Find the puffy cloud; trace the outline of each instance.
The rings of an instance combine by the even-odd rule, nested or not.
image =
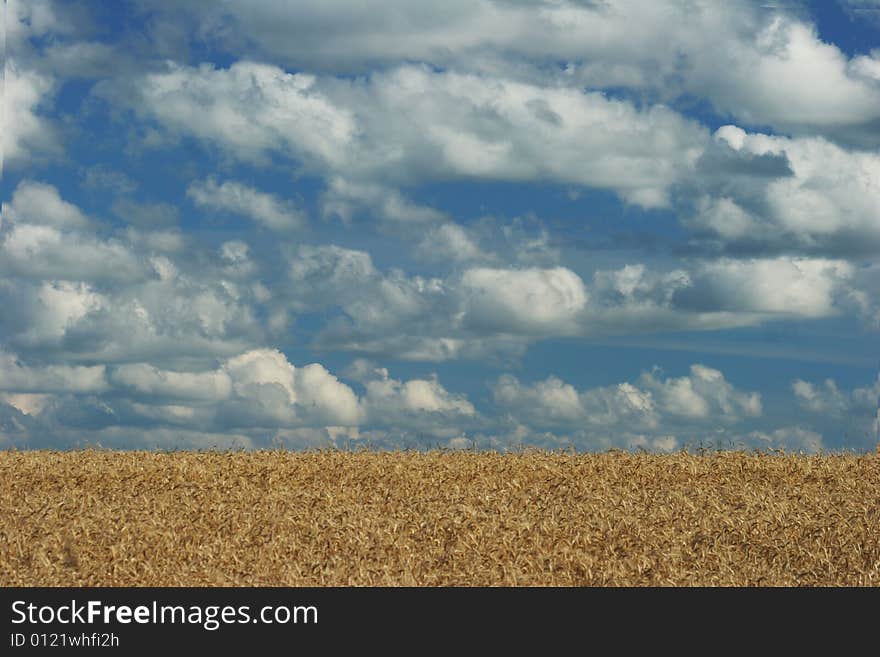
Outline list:
[[[496,260],[495,255],[482,250],[477,241],[465,228],[455,223],[447,222],[439,225],[429,230],[416,248],[416,254],[429,261],[451,262],[483,262]]]
[[[380,221],[389,223],[399,230],[408,226],[420,227],[426,224],[443,221],[446,217],[443,213],[433,208],[413,203],[398,191],[381,184],[373,183],[353,182],[337,176],[329,179],[328,188],[322,198],[322,211],[325,216],[336,216],[349,224],[361,208],[365,208]]]
[[[0,316],[4,345],[21,353],[48,348],[77,360],[138,361],[165,353],[167,358],[187,353],[194,358],[238,353],[260,339],[265,330],[255,319],[255,308],[267,299],[246,281],[254,268],[240,259],[241,249],[227,245],[224,267],[183,260],[184,272],[171,258],[180,252],[185,242],[180,231],[126,229],[113,238],[104,234],[110,230],[89,219],[77,207],[62,199],[54,187],[25,180],[17,187],[10,202],[3,204],[0,232],[0,270],[6,275],[0,283],[0,302],[18,311]]]
[[[854,268],[845,261],[783,257],[774,259],[735,260],[725,259],[703,263],[692,276],[690,285],[677,290],[674,300],[678,308],[705,311],[785,315],[796,317],[822,317],[836,314],[835,296],[852,276]]]
[[[92,366],[79,366],[51,365],[40,367],[34,367],[24,364],[13,354],[0,351],[0,390],[17,393],[35,393],[56,392],[83,393],[100,392],[108,389],[104,365]]]
[[[414,360],[438,360],[516,356],[532,341],[555,336],[614,334],[669,330],[705,330],[757,325],[763,322],[782,319],[831,317],[854,307],[867,316],[872,312],[868,295],[857,278],[858,270],[845,261],[794,257],[686,261],[684,269],[651,269],[643,264],[630,264],[618,269],[596,271],[588,284],[567,267],[471,267],[443,278],[408,275],[396,269],[384,273],[376,268],[367,252],[332,246],[302,246],[288,252],[291,286],[284,294],[299,313],[321,312],[325,323],[314,339],[321,347],[387,354]]]
[[[753,249],[799,250],[814,253],[853,255],[874,252],[880,244],[880,225],[876,220],[880,206],[880,155],[872,151],[846,150],[822,138],[788,138],[748,132],[728,124],[715,133],[717,145],[730,150],[730,157],[748,157],[750,173],[755,173],[754,158],[782,158],[788,169],[766,177],[754,176],[738,185],[731,184],[729,176],[722,182],[711,185],[712,191],[698,200],[695,217],[688,222],[689,226],[706,231],[726,243],[751,245]]]
[[[689,376],[660,380],[652,373],[644,373],[640,380],[642,387],[653,394],[663,412],[675,416],[691,419],[705,419],[710,418],[725,421],[735,421],[743,417],[757,417],[763,413],[760,393],[754,392],[742,392],[737,390],[728,382],[720,371],[698,364],[691,365]]]
[[[769,124],[781,129],[800,131],[824,130],[832,134],[842,134],[848,130],[865,131],[870,123],[880,118],[880,87],[873,80],[866,80],[850,67],[855,63],[846,57],[837,46],[821,41],[814,26],[788,16],[773,14],[752,38],[739,43],[725,55],[706,59],[694,72],[694,88],[709,96],[720,110],[729,112],[744,122],[758,125]],[[725,64],[728,69],[721,75],[716,75]]]
[[[57,189],[50,185],[23,180],[15,190],[11,202],[2,205],[2,223],[0,227],[0,251],[3,255],[0,270],[8,274],[37,279],[58,279],[92,281],[103,280],[134,280],[145,275],[144,265],[132,251],[118,240],[93,237],[93,223],[75,206],[61,199]]]
[[[161,370],[146,363],[120,365],[112,371],[111,382],[130,393],[153,398],[220,404],[213,413],[236,425],[253,421],[257,426],[267,422],[271,425],[297,425],[316,422],[337,425],[355,425],[360,422],[362,413],[355,393],[318,363],[299,368],[291,364],[280,351],[269,349],[256,349],[229,358],[217,369],[199,372]],[[196,418],[194,413],[179,404],[140,408],[141,415],[146,408],[154,412],[152,417],[184,421]]]
[[[366,382],[366,402],[375,419],[386,413],[394,414],[415,412],[440,413],[450,413],[456,415],[475,415],[475,408],[462,395],[452,395],[441,386],[436,379],[415,379],[404,382],[384,377],[383,378]]]
[[[436,437],[449,438],[462,432],[462,425],[471,425],[477,418],[476,409],[464,395],[450,393],[439,382],[436,377],[403,381],[391,378],[383,367],[362,372],[366,393],[363,399],[368,421],[372,424],[384,427],[392,427],[397,431],[409,431]]]
[[[85,284],[60,281],[51,283],[42,283],[36,294],[39,310],[32,319],[27,336],[36,342],[46,337],[51,340],[63,338],[67,330],[90,314],[98,311],[107,305],[107,299]]]
[[[213,178],[192,183],[186,192],[196,205],[213,210],[225,211],[249,217],[273,230],[286,231],[302,227],[306,221],[305,215],[290,202],[235,181],[226,181],[219,184]]]
[[[261,161],[267,152],[280,148],[289,150],[295,155],[315,157],[331,163],[340,161],[355,132],[355,123],[349,111],[337,107],[315,88],[316,77],[305,74],[289,74],[274,66],[249,62],[239,62],[227,69],[215,69],[209,65],[191,68],[171,64],[166,72],[149,74],[135,83],[135,97],[131,98],[137,111],[161,122],[171,129],[222,145],[246,160]],[[131,93],[129,89],[118,90],[100,84],[110,95]]]
[[[880,409],[880,375],[873,386],[856,388],[851,391],[841,391],[833,379],[827,379],[820,385],[798,379],[792,383],[792,390],[799,404],[804,408],[812,412],[840,416],[850,413],[864,415],[873,416],[874,411]]]
[[[836,437],[848,448],[859,447],[873,449],[880,439],[880,375],[873,384],[848,390],[840,388],[834,379],[829,378],[820,383],[815,383],[799,379],[792,382],[792,392],[799,407],[807,412],[813,429],[819,430]]]
[[[791,452],[800,452],[815,453],[824,449],[823,436],[816,432],[799,426],[789,426],[768,432],[756,431],[737,437],[737,441],[760,449],[780,449]]]
[[[525,269],[521,270],[480,268],[468,269],[462,276],[459,294],[462,298],[466,325],[500,332],[566,334],[574,332],[578,317],[587,304],[588,294],[582,280],[574,272],[562,267],[548,269]]]
[[[588,414],[585,402],[578,391],[572,386],[555,377],[550,377],[544,381],[540,381],[530,386],[524,385],[513,375],[502,375],[493,386],[493,397],[496,404],[515,413],[520,417],[539,424],[562,425],[576,424],[588,421]],[[653,403],[649,398],[644,409],[649,412],[653,412]]]
[[[37,110],[54,88],[51,78],[33,71],[22,70],[14,60],[7,59],[5,63],[4,88],[0,121],[0,135],[2,135],[2,149],[0,149],[0,175],[4,168],[16,167],[27,160],[33,155],[57,150],[56,136],[50,123]]]
[[[5,272],[25,277],[41,279],[74,279],[94,281],[105,280],[132,280],[142,277],[145,273],[144,267],[126,246],[115,240],[100,240],[73,233],[66,233],[51,226],[27,224],[16,224],[4,231],[0,248],[4,261],[0,267]]]
[[[228,398],[233,390],[230,376],[224,371],[190,372],[178,372],[162,370],[146,363],[134,363],[117,366],[112,372],[111,380],[116,385],[134,392],[150,396],[167,397],[175,399],[216,401]]]
[[[59,229],[88,229],[92,227],[92,223],[78,207],[62,199],[57,189],[51,185],[31,180],[23,180],[16,188],[9,203],[2,203],[2,224],[16,223],[49,226]]]
[[[332,304],[338,305],[342,313],[329,321],[317,338],[318,344],[375,353],[393,353],[400,357],[416,360],[443,360],[460,357],[484,357],[491,353],[519,352],[531,336],[566,335],[575,332],[577,318],[588,298],[583,283],[577,275],[565,268],[494,269],[473,268],[449,279],[408,276],[397,269],[384,274],[376,269],[368,253],[334,246],[302,246],[290,254],[291,297],[293,305],[301,311],[320,309]]]
[[[836,316],[860,300],[855,267],[844,261],[814,258],[780,257],[740,259],[722,258],[717,260],[697,259],[685,263],[685,267],[671,270],[649,268],[643,264],[630,264],[618,269],[596,271],[589,287],[590,297],[580,329],[583,334],[621,334],[647,331],[680,330],[707,330],[758,325],[770,321],[788,319],[807,319]]]
[[[581,391],[553,376],[530,385],[522,383],[512,375],[503,375],[491,386],[495,404],[520,422],[533,428],[543,430],[565,427],[616,428],[647,431],[667,430],[678,423],[732,423],[762,414],[760,393],[739,391],[717,370],[695,363],[688,376],[662,379],[652,372],[644,373],[637,384],[626,383]]]
[[[734,115],[739,121],[791,131],[822,131],[852,139],[871,138],[870,124],[880,118],[880,91],[869,65],[876,57],[847,57],[838,47],[823,40],[801,10],[783,5],[770,8],[752,3],[672,2],[651,4],[630,0],[609,3],[568,0],[525,3],[502,0],[445,3],[435,7],[392,0],[371,3],[368,8],[351,0],[332,0],[317,8],[299,3],[272,3],[244,0],[234,4],[205,2],[186,5],[195,14],[202,34],[232,49],[265,61],[276,61],[292,69],[351,74],[386,67],[400,61],[421,61],[444,70],[467,70],[497,76],[516,76],[526,81],[553,76],[560,83],[578,87],[632,89],[638,93],[673,99],[687,95],[708,99],[721,115]],[[861,18],[875,14],[855,0],[847,5]],[[167,11],[167,5],[151,2],[152,8]]]
[[[257,160],[271,152],[284,152],[334,180],[326,210],[344,214],[352,198],[371,204],[396,220],[436,216],[436,211],[407,204],[399,196],[377,201],[376,183],[397,185],[454,178],[557,181],[615,190],[627,200],[649,208],[668,204],[667,189],[690,171],[705,144],[705,130],[660,104],[641,111],[626,101],[610,99],[603,94],[471,74],[432,71],[424,67],[405,66],[353,82],[289,73],[268,65],[240,61],[227,69],[171,67],[167,72],[150,74],[133,89],[104,85],[102,93],[133,105],[136,112],[161,122],[165,127],[218,144],[241,158]]]

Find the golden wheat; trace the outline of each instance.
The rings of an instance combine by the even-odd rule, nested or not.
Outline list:
[[[880,584],[880,455],[797,456],[732,452],[663,455],[617,452],[596,454],[428,452],[120,452],[94,450],[73,452],[0,452],[0,585],[175,586],[202,585],[870,585]]]

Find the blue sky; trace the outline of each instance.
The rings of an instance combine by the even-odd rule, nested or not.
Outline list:
[[[117,2],[7,1],[0,265],[0,447],[224,448],[341,446],[623,449],[671,450],[702,445],[799,450],[873,449],[878,440],[880,293],[880,5],[874,0],[823,2],[667,2],[536,0],[326,2],[133,0]]]

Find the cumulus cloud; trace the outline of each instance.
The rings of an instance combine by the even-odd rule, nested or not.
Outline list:
[[[758,449],[767,449],[784,450],[790,452],[798,452],[815,453],[824,449],[823,436],[816,432],[799,426],[790,426],[767,432],[763,431],[754,431],[737,437],[737,441]]]
[[[246,405],[249,414],[264,413],[278,422],[290,424],[296,423],[298,417],[335,425],[349,425],[358,424],[362,412],[355,393],[319,364],[308,365],[303,368],[295,368],[279,351],[263,349],[251,351],[228,360],[223,367],[232,381],[232,389],[238,399],[255,404],[258,411],[251,405]]]
[[[759,417],[763,412],[760,393],[754,392],[742,392],[735,389],[724,377],[721,371],[698,364],[691,365],[689,376],[659,380],[654,373],[644,373],[640,380],[644,388],[653,393],[662,408],[666,413],[683,418],[694,419],[716,418],[722,421],[733,420],[743,417]]]
[[[10,203],[4,203],[0,217],[0,251],[4,255],[0,268],[5,273],[34,279],[101,280],[134,280],[145,275],[144,265],[132,251],[117,240],[94,237],[94,225],[77,207],[62,199],[55,187],[46,184],[23,180],[17,187]]]
[[[13,354],[0,351],[0,390],[17,393],[27,393],[64,392],[81,393],[100,392],[108,389],[104,366],[75,366],[53,365],[38,367],[29,366],[23,363]]]
[[[820,384],[810,382],[798,379],[792,383],[792,390],[799,404],[805,409],[811,412],[831,415],[839,417],[849,413],[871,416],[880,408],[880,376],[873,386],[855,388],[850,391],[841,390],[833,379],[827,379]]]
[[[578,317],[587,304],[588,294],[582,280],[574,272],[562,267],[548,269],[510,269],[476,268],[465,271],[462,276],[459,293],[462,299],[465,325],[501,332],[552,334],[562,335],[574,332]]]
[[[828,378],[820,383],[797,379],[792,382],[791,389],[798,405],[811,421],[811,428],[822,431],[828,435],[834,435],[848,447],[875,448],[880,440],[880,376],[873,384],[849,389],[841,388],[833,378]]]
[[[433,208],[415,203],[408,199],[398,191],[385,185],[376,183],[355,182],[336,176],[329,180],[327,189],[322,198],[322,211],[325,217],[338,217],[349,224],[360,211],[366,210],[381,222],[387,223],[399,230],[409,227],[420,228],[427,224],[443,221],[446,217],[443,213]]]
[[[747,157],[751,178],[732,185],[730,175],[721,182],[709,184],[710,192],[698,199],[695,216],[688,225],[708,232],[724,243],[746,245],[754,249],[790,251],[794,249],[817,254],[859,255],[874,252],[880,244],[880,225],[876,220],[880,206],[880,157],[876,152],[867,150],[847,150],[820,137],[789,138],[748,132],[732,124],[718,128],[715,134],[716,143],[731,152],[727,159]],[[769,176],[755,176],[754,158],[763,158],[769,163],[774,158],[785,163],[785,169]]]
[[[822,40],[808,16],[795,5],[762,6],[747,2],[719,3],[697,2],[646,3],[626,0],[610,3],[569,0],[526,3],[495,0],[448,2],[436,7],[389,0],[373,3],[368,8],[350,0],[332,0],[317,8],[296,3],[268,3],[249,0],[232,4],[208,2],[187,5],[204,34],[227,47],[265,61],[274,61],[291,69],[350,74],[386,67],[401,61],[423,61],[435,67],[532,80],[550,77],[575,87],[627,89],[668,99],[689,95],[708,99],[719,113],[755,125],[771,125],[785,131],[820,131],[854,140],[871,138],[870,124],[880,118],[880,91],[875,78],[865,74],[865,55],[850,58],[835,45]],[[865,3],[854,0],[846,5],[860,20],[875,14]],[[167,5],[152,2],[153,10],[168,11]]]
[[[229,398],[232,390],[232,382],[228,374],[223,371],[193,372],[178,372],[161,370],[146,363],[121,364],[112,371],[111,379],[114,384],[141,394],[183,400],[203,400],[214,401]]]
[[[378,368],[373,371],[374,376],[365,380],[366,393],[363,402],[369,419],[372,423],[407,430],[419,432],[438,437],[451,437],[461,432],[462,423],[476,417],[476,410],[464,395],[450,393],[439,382],[436,377],[425,379],[398,380],[390,378],[385,368]]]
[[[368,253],[334,246],[303,246],[290,253],[291,302],[301,311],[337,305],[341,314],[330,320],[317,338],[319,343],[374,353],[392,352],[409,359],[445,360],[449,358],[483,356],[494,352],[519,351],[529,338],[552,335],[566,335],[574,332],[578,315],[586,303],[587,295],[581,278],[566,268],[493,269],[489,268],[471,268],[449,279],[409,276],[398,270],[383,273],[376,269]]]
[[[739,391],[717,370],[695,363],[688,376],[660,379],[656,372],[645,372],[636,384],[626,382],[612,386],[581,391],[553,376],[530,385],[522,383],[512,375],[503,375],[492,386],[494,403],[523,424],[540,429],[557,429],[561,427],[616,427],[629,432],[667,430],[676,423],[732,424],[745,418],[761,416],[762,412],[760,393]]]
[[[591,298],[585,313],[586,319],[581,330],[585,333],[621,333],[687,329],[706,330],[758,325],[765,322],[784,319],[832,317],[841,313],[853,302],[853,295],[857,294],[854,267],[845,261],[814,258],[780,257],[743,259],[721,258],[717,260],[695,259],[676,269],[652,269],[642,264],[630,264],[618,269],[596,271],[589,287]]]
[[[55,132],[51,124],[40,114],[39,109],[53,89],[52,78],[32,71],[22,70],[15,61],[7,59],[5,63],[3,100],[0,121],[0,135],[2,135],[2,148],[0,148],[0,175],[4,168],[16,167],[27,162],[31,156],[56,151],[58,147]]]
[[[30,180],[22,180],[14,190],[11,201],[2,203],[2,225],[20,223],[50,226],[59,229],[87,229],[92,227],[92,223],[78,207],[62,199],[57,189],[52,185]]]
[[[398,185],[445,179],[547,180],[615,190],[630,202],[649,208],[668,204],[667,188],[688,173],[702,150],[706,130],[660,104],[640,111],[630,103],[597,93],[470,74],[433,71],[425,67],[405,66],[355,82],[289,73],[275,66],[239,61],[227,69],[171,67],[167,72],[150,74],[133,89],[103,85],[103,94],[129,104],[142,116],[157,120],[170,129],[217,144],[242,159],[257,160],[275,151],[295,158],[334,181],[328,204],[329,211],[347,213],[345,202],[355,198],[378,207],[393,219],[433,217],[435,213],[394,198],[377,201],[374,184]]]
[[[690,285],[677,290],[674,300],[678,307],[685,309],[809,317],[822,317],[836,314],[835,294],[853,274],[853,267],[845,261],[781,257],[774,259],[737,260],[725,259],[703,263],[692,277]]]
[[[496,260],[496,256],[492,253],[485,252],[480,246],[478,240],[465,228],[455,223],[447,222],[432,228],[419,243],[416,248],[416,254],[429,261],[470,263],[468,262],[490,262]]]
[[[447,391],[435,376],[405,380],[390,378],[386,369],[361,364],[364,393],[361,397],[318,362],[296,367],[278,350],[266,348],[250,350],[224,360],[212,369],[163,369],[145,362],[109,366],[29,366],[12,354],[0,352],[0,406],[16,429],[17,440],[39,444],[49,431],[59,431],[59,440],[73,441],[85,429],[113,437],[112,444],[135,443],[140,434],[152,444],[156,436],[167,436],[174,428],[192,436],[227,437],[220,443],[229,445],[235,436],[250,436],[242,446],[279,443],[291,446],[339,444],[345,440],[359,440],[361,429],[369,427],[374,439],[384,432],[420,444],[429,437],[435,439],[448,438],[481,420],[475,408],[464,395]]]
[[[759,8],[754,4],[478,0],[431,5],[383,0],[368,7],[346,0],[326,4],[139,0],[126,27],[96,43],[81,7],[47,0],[9,1],[3,147],[14,174],[58,149],[60,135],[77,143],[79,189],[52,167],[43,182],[15,177],[0,210],[0,306],[14,311],[0,313],[0,441],[5,446],[28,436],[74,445],[93,436],[112,445],[169,444],[178,430],[185,445],[328,445],[356,439],[376,444],[615,446],[670,450],[702,439],[815,449],[837,430],[867,432],[877,419],[877,390],[797,380],[792,388],[801,416],[765,418],[760,394],[738,389],[717,370],[697,364],[681,377],[651,370],[636,380],[589,390],[547,374],[501,376],[491,385],[494,416],[423,369],[407,380],[374,365],[356,364],[340,379],[321,362],[295,366],[279,348],[413,361],[482,360],[481,366],[511,366],[536,340],[755,327],[768,322],[880,325],[878,122],[880,117],[880,50],[849,55],[821,38],[804,8]],[[196,230],[185,206],[201,215],[235,215],[249,222],[224,222],[223,232]],[[125,130],[101,134],[104,121],[125,120]],[[143,175],[163,158],[181,166]],[[305,231],[309,212],[328,220]],[[50,105],[60,89],[65,103]]]
[[[330,245],[298,247],[288,252],[290,287],[285,293],[292,308],[301,313],[323,313],[324,327],[316,336],[316,344],[329,348],[388,354],[415,360],[442,360],[519,354],[531,341],[557,336],[617,334],[689,329],[706,330],[756,325],[773,320],[829,318],[856,306],[866,315],[870,310],[866,295],[860,292],[856,268],[842,260],[790,257],[688,261],[683,269],[651,269],[642,263],[626,265],[619,269],[596,271],[588,282],[566,267],[501,267],[473,266],[444,277],[427,277],[377,269],[368,253]]]
[[[216,180],[210,179],[191,183],[186,193],[198,207],[228,212],[249,217],[273,230],[284,231],[300,228],[306,223],[305,215],[290,202],[235,181],[226,181],[218,184]]]
[[[114,240],[99,240],[78,234],[65,233],[51,226],[24,224],[16,224],[4,231],[0,248],[4,256],[2,268],[5,272],[25,277],[40,279],[51,278],[70,278],[93,281],[100,280],[134,280],[145,275],[145,269],[135,256],[122,244]]]
[[[135,96],[129,100],[138,112],[161,122],[170,129],[220,144],[245,160],[262,162],[267,152],[285,148],[295,155],[317,157],[330,163],[340,161],[354,136],[356,125],[350,112],[336,106],[316,88],[316,77],[308,74],[289,74],[274,66],[250,62],[239,62],[226,69],[215,69],[208,64],[195,69],[171,63],[167,72],[149,74],[136,82],[134,90],[118,89],[103,83],[98,86],[112,97],[134,91]]]
[[[127,229],[113,237],[108,228],[90,219],[77,207],[61,198],[55,187],[26,180],[18,185],[10,202],[3,204],[0,227],[0,269],[6,277],[0,282],[0,303],[17,311],[0,315],[3,343],[21,353],[48,348],[75,360],[137,360],[151,354],[229,355],[257,341],[265,331],[256,321],[254,308],[262,303],[257,287],[247,284],[248,269],[242,261],[226,262],[226,267],[198,266],[183,261],[184,272],[170,257],[180,252],[185,239],[179,231]]]

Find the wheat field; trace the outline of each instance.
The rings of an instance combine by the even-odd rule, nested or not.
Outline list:
[[[592,585],[875,585],[880,583],[880,455],[791,455],[737,452],[656,454],[619,452],[576,454],[530,451],[520,453],[319,451],[307,452],[124,452],[90,450],[68,452],[0,451],[0,582],[3,586],[66,585],[128,586],[485,585],[571,586]]]

